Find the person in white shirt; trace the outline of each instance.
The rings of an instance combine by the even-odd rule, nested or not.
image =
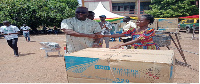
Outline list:
[[[125,16],[123,19],[124,25],[122,25],[123,27],[123,32],[125,32],[129,30],[129,29],[136,28],[136,24],[131,21],[129,16]],[[128,37],[121,37],[124,43],[125,43],[132,40],[131,36],[126,36]]]
[[[5,39],[6,39],[8,44],[14,51],[14,55],[17,57],[19,57],[17,43],[18,39],[18,35],[20,32],[19,33],[20,29],[19,31],[18,27],[11,25],[9,21],[3,21],[3,25],[5,26],[1,26],[0,30],[2,35],[4,35]]]
[[[28,41],[29,43],[30,39],[30,32],[29,34],[30,27],[26,26],[26,24],[22,24],[24,25],[20,28],[23,32],[23,36],[25,37],[26,41]]]
[[[100,34],[101,30],[100,26],[99,26],[98,22],[91,20],[87,18],[88,14],[88,8],[84,7],[78,7],[75,12],[75,17],[70,18],[66,19],[64,19],[61,23],[61,28],[64,32],[66,35],[66,43],[67,49],[66,49],[68,53],[70,53],[84,49],[90,47],[98,46],[98,44],[99,40],[96,39],[96,35],[94,34]]]

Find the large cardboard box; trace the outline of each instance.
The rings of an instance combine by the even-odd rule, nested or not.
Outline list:
[[[70,83],[75,82],[84,83],[88,82],[89,83],[93,82],[96,83],[149,83],[166,83],[173,82],[174,64],[175,59],[173,50],[154,50],[132,49],[119,49],[97,48],[88,48],[80,51],[68,54],[65,55],[66,71],[67,71],[68,79]]]

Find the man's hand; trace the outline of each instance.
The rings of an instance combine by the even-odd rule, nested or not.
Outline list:
[[[96,37],[96,35],[95,34],[91,34],[87,36],[90,38],[91,38],[95,39]]]
[[[94,34],[89,34],[79,33],[75,31],[74,31],[71,29],[61,29],[63,30],[65,34],[77,37],[86,37],[95,39],[96,37],[96,35]]]
[[[108,28],[108,27],[104,24],[103,28],[109,29]]]
[[[4,33],[1,35],[11,35],[11,33],[8,33],[4,34]]]

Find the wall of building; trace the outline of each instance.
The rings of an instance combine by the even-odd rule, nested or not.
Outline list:
[[[121,15],[133,16],[137,15],[144,14],[144,10],[148,10],[149,9],[146,3],[151,2],[151,0],[84,0],[84,6],[88,8],[89,11],[91,11],[95,10],[99,2],[101,1],[105,8],[106,9],[111,12]],[[120,7],[120,10],[117,10],[116,11],[116,7],[114,8],[112,8],[113,6],[112,4],[114,3],[116,3],[114,4],[119,3],[124,4],[122,8],[124,8],[124,10],[121,10],[121,5],[117,6]],[[128,4],[130,3],[133,3],[134,5],[134,6],[133,8],[131,4],[130,6],[128,5],[129,7],[127,7],[127,3]],[[138,2],[142,2],[140,4],[141,6],[145,6],[143,7],[137,6],[139,5]],[[126,10],[129,9],[131,10]],[[114,11],[113,9],[114,9],[115,9]]]

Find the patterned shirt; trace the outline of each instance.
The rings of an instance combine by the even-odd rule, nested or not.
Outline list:
[[[112,28],[112,24],[110,22],[106,21],[103,25],[102,22],[99,22],[99,23],[102,28],[105,24],[107,28],[108,27],[108,29],[106,29],[106,31],[101,30],[107,35],[111,34],[110,31]],[[102,24],[102,25],[101,26],[101,24]]]
[[[129,31],[123,33],[124,35],[129,36],[131,35],[133,40],[140,39],[141,41],[142,42],[132,44],[131,49],[146,49],[159,50],[160,49],[159,46],[156,45],[153,41],[153,36],[155,36],[155,33],[154,28],[148,28],[144,31],[138,32],[137,33],[136,28],[135,28],[131,30],[127,30]]]
[[[71,29],[76,32],[80,33],[89,34],[93,34],[101,31],[101,29],[98,23],[98,22],[88,19],[87,19],[84,21],[79,20],[74,17],[72,18],[64,19],[61,23],[61,29]],[[86,37],[78,37],[67,35],[66,34],[66,38],[67,50],[69,53],[81,50],[82,49],[89,48],[87,47],[92,47],[93,43],[94,43],[94,39]]]

